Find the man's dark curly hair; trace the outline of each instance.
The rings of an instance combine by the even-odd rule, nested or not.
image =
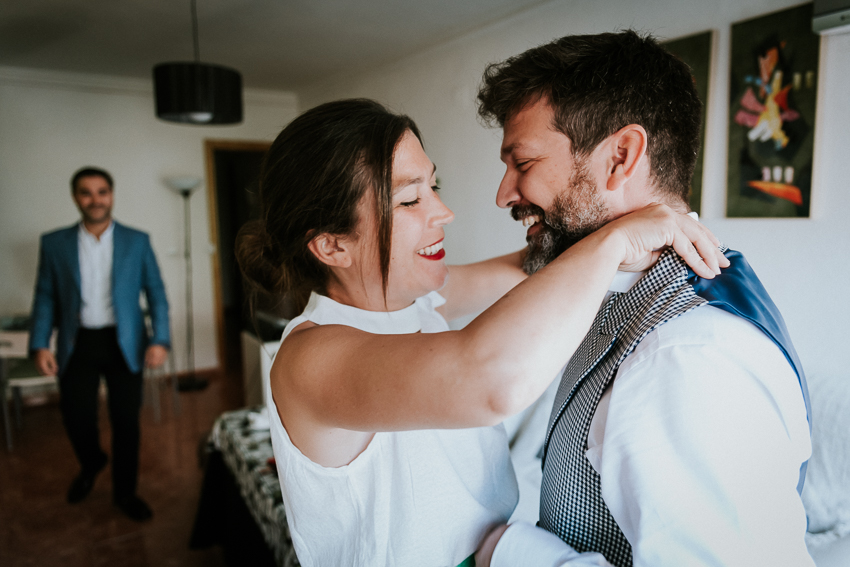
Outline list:
[[[554,110],[554,128],[569,137],[575,157],[586,157],[600,142],[626,125],[639,124],[646,130],[648,138],[648,155],[652,179],[661,195],[680,199],[687,205],[699,143],[701,106],[689,67],[658,44],[653,37],[629,30],[618,33],[567,36],[487,67],[478,94],[478,114],[490,125],[504,126],[512,114],[543,98],[548,99]]]

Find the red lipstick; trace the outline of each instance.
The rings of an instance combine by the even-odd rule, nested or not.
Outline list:
[[[440,260],[444,258],[445,256],[445,249],[442,249],[433,255],[429,256],[424,256],[420,255],[420,257],[429,260]]]

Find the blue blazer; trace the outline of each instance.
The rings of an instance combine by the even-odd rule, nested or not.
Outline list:
[[[147,234],[115,222],[113,236],[112,297],[119,346],[129,369],[134,373],[142,371],[147,344],[160,344],[170,348],[170,333],[167,298],[156,260]],[[41,236],[38,273],[31,316],[30,351],[48,347],[53,328],[58,328],[57,347],[57,361],[60,373],[64,370],[72,353],[79,324],[81,304],[81,282],[78,247],[79,223]],[[152,320],[153,336],[149,338],[139,297],[143,291],[145,295]]]

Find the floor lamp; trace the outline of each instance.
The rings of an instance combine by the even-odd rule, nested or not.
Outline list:
[[[195,375],[194,362],[193,304],[192,293],[191,221],[190,216],[190,199],[192,194],[200,185],[201,179],[189,176],[168,177],[164,180],[168,187],[183,198],[184,208],[184,254],[186,273],[185,282],[187,371],[185,376],[178,378],[178,391],[190,391],[201,390],[207,387],[208,381]]]

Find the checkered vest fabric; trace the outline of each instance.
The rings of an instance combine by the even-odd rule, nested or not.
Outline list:
[[[707,302],[696,294],[687,280],[688,270],[683,260],[670,249],[663,253],[656,265],[628,292],[614,294],[600,309],[590,330],[566,367],[554,403],[543,451],[543,474],[540,504],[539,526],[557,535],[576,550],[600,552],[615,567],[625,567],[633,564],[631,547],[602,499],[600,477],[585,456],[590,425],[599,400],[620,365],[646,335],[659,326]]]

